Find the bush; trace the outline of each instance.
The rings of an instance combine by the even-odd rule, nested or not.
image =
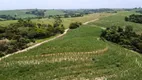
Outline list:
[[[125,21],[128,21],[138,23],[142,24],[142,15],[139,15],[133,14],[128,17],[125,17]]]
[[[0,27],[0,49],[1,53],[0,51],[0,56],[3,56],[3,54],[9,54],[25,48],[28,47],[28,43],[33,42],[34,42],[34,39],[45,38],[55,35],[59,33],[63,34],[65,29],[63,23],[62,25],[62,20],[60,18],[56,18],[55,22],[53,23],[57,25],[52,26],[52,25],[43,24],[37,23],[39,24],[33,23],[30,19],[22,20],[24,19],[19,19],[17,23],[10,24],[9,26],[5,28],[6,27]],[[3,40],[4,39],[6,40]]]
[[[120,27],[112,26],[114,27],[107,28],[107,29],[102,31],[101,37],[102,39],[106,39],[107,40],[118,44],[121,45],[126,48],[137,51],[138,52],[142,53],[142,39],[140,35],[139,35],[134,32],[132,27],[130,26],[126,26],[124,29]]]
[[[71,29],[75,29],[81,26],[83,24],[80,22],[74,22],[76,23],[71,23],[69,27]]]

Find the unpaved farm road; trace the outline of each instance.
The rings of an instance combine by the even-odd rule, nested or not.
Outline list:
[[[97,19],[99,18],[89,21],[86,22],[82,24],[85,25],[86,25],[92,22],[94,22],[100,19]]]
[[[51,39],[44,41],[40,43],[38,43],[25,49],[17,51],[17,52],[10,54],[7,55],[1,58],[0,57],[0,62],[3,58],[4,59],[10,56],[24,52],[25,52],[32,49],[37,47],[43,44],[54,40],[65,35],[65,33],[66,35],[69,29],[66,29],[64,33]],[[84,23],[83,24],[83,25],[87,25],[89,23],[94,22],[100,19],[93,19],[95,20],[88,21]]]

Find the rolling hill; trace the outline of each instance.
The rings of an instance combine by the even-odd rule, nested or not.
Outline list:
[[[140,33],[142,29],[140,24],[130,22],[126,22],[124,21],[124,17],[134,13],[136,13],[132,11],[128,12],[129,11],[121,11],[119,12],[114,14],[106,13],[99,13],[88,15],[83,17],[75,18],[70,18],[64,19],[63,17],[64,26],[65,24],[67,29],[70,22],[77,21],[83,22],[90,21],[91,23],[83,25],[77,29],[69,30],[66,35],[63,36],[57,39],[41,45],[37,47],[22,53],[11,56],[0,61],[0,79],[3,80],[142,80],[141,73],[142,75],[142,55],[138,53],[124,48],[119,45],[103,40],[100,39],[100,37],[102,30],[113,25],[122,26],[131,25],[135,28],[133,29],[139,33]],[[41,22],[46,23],[50,21],[50,22],[54,21],[51,19],[49,20],[45,19],[41,19]],[[37,21],[39,20],[35,20],[35,22]]]
[[[71,30],[64,36],[48,43],[46,43],[36,48],[23,53],[14,55],[1,61],[0,64],[1,67],[0,70],[1,73],[0,76],[2,80],[14,80],[12,79],[21,80],[45,80],[50,79],[48,80],[56,79],[58,80],[63,79],[67,80],[68,79],[80,79],[87,80],[85,79],[100,80],[98,79],[105,80],[105,79],[112,80],[133,80],[133,79],[137,80],[141,80],[141,76],[140,74],[142,73],[141,68],[142,59],[140,54],[139,56],[139,54],[123,48],[118,45],[105,41],[105,42],[99,39],[99,36],[101,32],[101,28],[98,27],[100,26],[90,25],[85,25],[75,30]]]

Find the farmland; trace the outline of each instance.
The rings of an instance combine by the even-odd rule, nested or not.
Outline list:
[[[131,22],[126,22],[124,18],[134,13],[139,14],[140,13],[136,13],[133,11],[119,11],[116,13],[105,13],[107,12],[99,13],[95,13],[83,16],[84,17],[65,18],[61,18],[66,29],[68,29],[71,22],[81,22],[85,24],[76,29],[70,29],[67,33],[67,34],[47,43],[45,43],[35,48],[28,50],[28,51],[17,54],[15,54],[7,58],[2,59],[0,62],[0,79],[3,80],[141,80],[142,78],[141,76],[142,72],[142,56],[141,54],[125,48],[117,44],[104,40],[103,41],[100,37],[102,30],[108,27],[115,26],[125,27],[127,25],[131,25],[134,29],[134,31],[140,34],[142,29],[142,24],[135,23]],[[32,21],[36,23],[47,24],[52,24],[54,21],[54,19],[42,18],[44,19],[32,19]],[[14,23],[18,21],[16,20],[9,20],[7,21],[0,21],[0,25],[5,26],[9,25],[10,23]],[[65,14],[63,13],[58,11],[59,13],[52,11],[50,11],[52,12],[47,14],[55,14],[53,15],[61,14]],[[41,42],[47,39],[39,40],[37,38],[37,41]],[[48,37],[47,40],[49,39]]]
[[[0,76],[2,80],[10,80],[17,79],[24,80],[24,79],[28,80],[32,80],[37,79],[35,80],[56,79],[96,79],[100,78],[112,80],[120,80],[133,79],[140,80],[141,78],[140,73],[141,75],[141,66],[142,60],[141,55],[138,54],[125,49],[117,45],[113,44],[109,42],[104,42],[98,39],[100,34],[101,30],[99,26],[85,25],[87,26],[82,26],[82,27],[75,30],[70,30],[65,36],[55,40],[48,43],[46,43],[36,48],[20,54],[14,55],[1,61],[0,64],[1,68],[0,69],[1,74]]]

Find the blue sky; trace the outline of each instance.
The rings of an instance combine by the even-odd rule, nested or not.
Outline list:
[[[18,9],[30,9],[34,8],[35,10],[35,8],[42,9],[74,9],[89,8],[127,8],[142,7],[141,4],[142,4],[142,0],[0,0],[0,10]]]

